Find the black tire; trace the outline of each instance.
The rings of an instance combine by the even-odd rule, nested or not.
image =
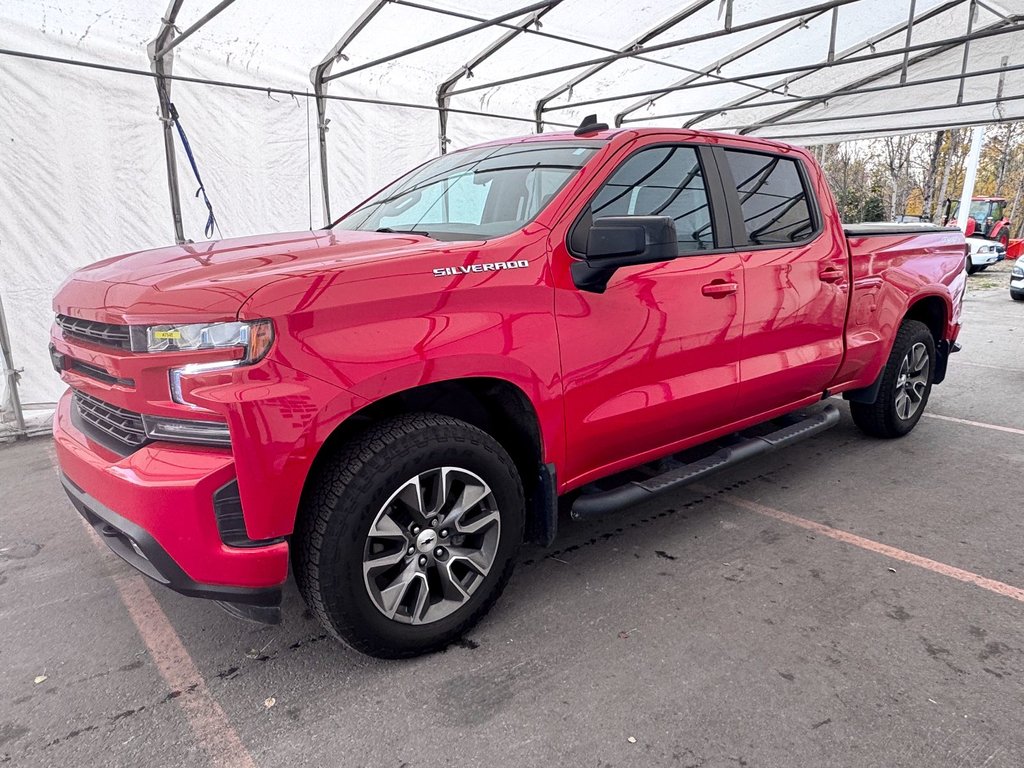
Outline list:
[[[973,264],[972,258],[968,255],[966,262],[966,270],[968,275],[974,275],[978,270]]]
[[[375,425],[321,461],[304,498],[292,546],[296,581],[306,604],[330,633],[360,652],[383,658],[404,658],[442,649],[463,635],[485,615],[508,583],[523,536],[525,505],[521,479],[509,454],[490,435],[460,420],[435,414],[419,413],[399,416]],[[410,624],[388,617],[376,606],[363,579],[364,554],[372,524],[397,490],[411,479],[442,466],[460,467],[478,476],[488,485],[500,516],[492,566],[460,607],[450,614],[430,623]]]
[[[886,439],[901,437],[907,434],[916,426],[924,411],[930,394],[935,366],[935,341],[927,326],[917,320],[905,320],[900,326],[889,358],[882,372],[882,381],[875,403],[850,402],[851,414],[855,423],[861,431],[870,436]],[[900,383],[901,369],[909,354],[918,344],[922,344],[927,352],[925,386],[913,412],[906,419],[898,413],[897,397],[905,387]]]
[[[1024,291],[1011,290],[1010,293],[1011,298],[1016,301],[1024,301]]]

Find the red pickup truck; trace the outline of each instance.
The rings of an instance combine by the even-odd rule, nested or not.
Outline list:
[[[684,485],[724,466],[816,433],[838,421],[837,407],[819,402],[841,392],[861,430],[876,437],[899,437],[914,428],[957,343],[965,278],[965,242],[959,230],[905,225],[843,227],[821,171],[805,150],[769,141],[684,130],[612,130],[591,121],[576,131],[500,141],[444,155],[408,173],[323,230],[183,245],[119,256],[74,272],[56,295],[51,357],[69,389],[59,403],[54,432],[64,486],[74,505],[119,557],[179,593],[216,599],[237,615],[275,623],[290,564],[308,606],[334,635],[366,653],[397,658],[444,647],[481,618],[508,582],[521,542],[551,543],[561,508],[577,518],[605,513]]]

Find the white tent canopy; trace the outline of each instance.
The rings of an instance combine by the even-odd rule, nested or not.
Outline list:
[[[310,0],[299,4],[260,0],[171,0],[170,6],[129,0],[7,0],[0,8],[0,175],[0,288],[24,402],[52,402],[61,388],[46,355],[51,297],[65,273],[107,255],[169,243],[177,236],[168,186],[180,188],[182,236],[202,240],[208,210],[192,193],[198,185],[171,125],[166,133],[177,159],[169,176],[159,109],[173,103],[185,128],[223,236],[322,226],[328,202],[335,216],[409,167],[441,151],[497,137],[574,126],[589,112],[608,122],[736,131],[810,144],[885,134],[1024,119],[1024,61],[1015,43],[1024,42],[1024,0],[771,0],[650,0],[629,4],[607,0],[542,0],[515,6],[496,0]],[[10,411],[10,385],[0,374],[0,402]],[[169,98],[161,105],[158,84]]]

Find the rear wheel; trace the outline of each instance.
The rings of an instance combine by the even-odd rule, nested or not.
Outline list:
[[[313,612],[332,634],[363,653],[386,658],[407,657],[443,648],[462,635],[483,616],[499,596],[510,576],[523,534],[524,516],[523,489],[514,463],[505,450],[486,433],[460,420],[433,414],[409,414],[380,423],[324,461],[305,500],[296,537],[295,576],[302,595]]]
[[[935,341],[927,326],[917,320],[905,320],[898,330],[893,348],[882,374],[882,381],[875,403],[850,402],[851,414],[855,423],[866,434],[881,438],[895,438],[908,434],[921,418],[930,395],[935,359]]]

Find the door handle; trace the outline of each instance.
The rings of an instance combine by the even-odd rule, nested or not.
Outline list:
[[[739,287],[737,283],[733,282],[727,282],[720,280],[702,286],[702,295],[714,298],[721,298],[736,293]]]
[[[835,283],[843,280],[846,276],[845,271],[836,267],[827,267],[819,273],[820,279],[824,282],[831,283]]]

